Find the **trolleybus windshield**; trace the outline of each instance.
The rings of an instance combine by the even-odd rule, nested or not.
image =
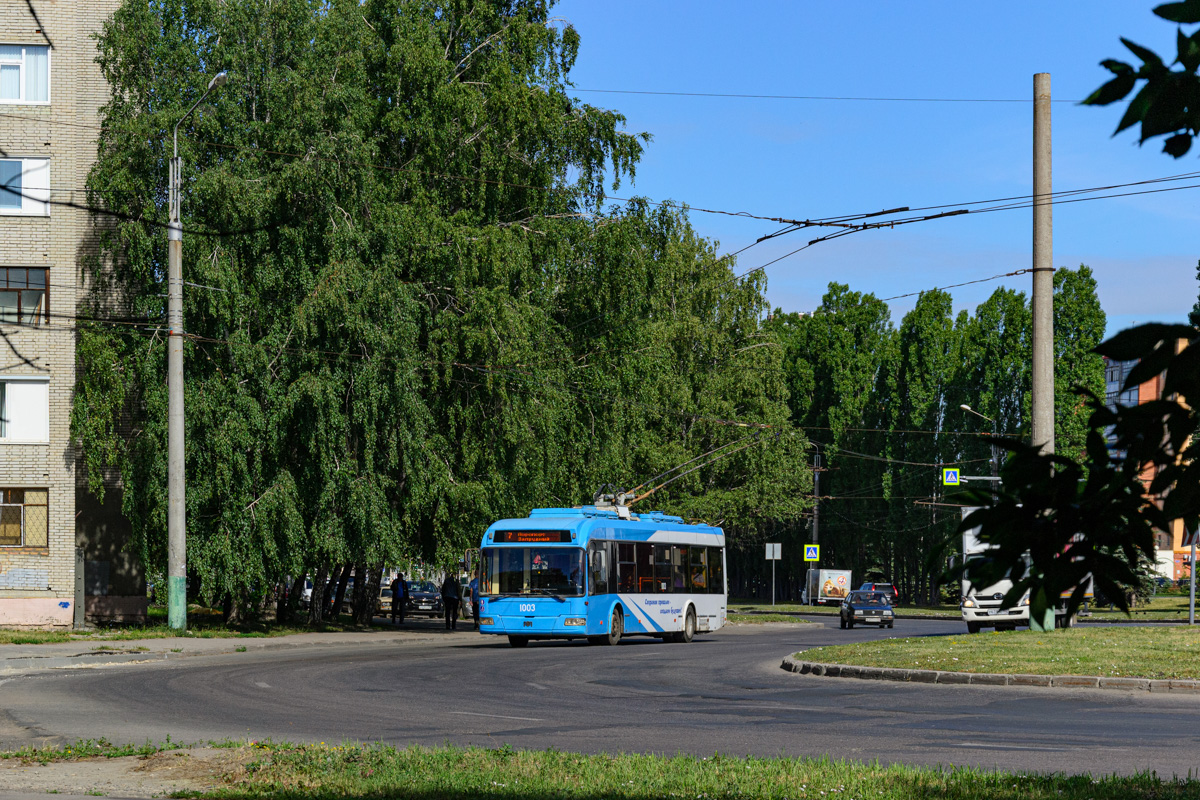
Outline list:
[[[483,548],[481,557],[483,593],[494,595],[530,595],[581,596],[584,592],[584,551],[580,548],[548,547],[503,547],[499,548]]]

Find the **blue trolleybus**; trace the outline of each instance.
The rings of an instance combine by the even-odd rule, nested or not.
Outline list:
[[[624,636],[645,635],[675,642],[690,642],[696,632],[715,631],[726,622],[727,602],[723,530],[703,524],[685,524],[681,518],[654,512],[633,515],[627,507],[587,506],[579,508],[534,509],[528,518],[500,520],[489,527],[482,539],[479,562],[480,630],[486,634],[507,635],[512,646],[523,647],[532,639],[587,637],[590,643],[614,645]]]

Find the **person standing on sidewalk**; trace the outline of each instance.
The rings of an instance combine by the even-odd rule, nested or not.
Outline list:
[[[400,572],[391,584],[392,600],[391,618],[393,624],[397,624],[397,615],[399,618],[399,624],[403,625],[408,595],[407,585],[402,572]]]
[[[461,590],[457,575],[453,570],[447,570],[445,578],[441,587],[441,595],[443,599],[446,629],[451,630],[456,630],[459,608]]]
[[[474,630],[479,631],[480,609],[480,601],[477,576],[473,576],[469,584],[469,589],[471,597],[472,612],[474,623]]]

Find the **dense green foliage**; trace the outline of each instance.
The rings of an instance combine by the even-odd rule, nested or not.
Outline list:
[[[1194,402],[1200,395],[1200,338],[1191,325],[1148,324],[1124,331],[1096,348],[1097,353],[1119,361],[1139,360],[1126,379],[1122,391],[1162,375],[1161,398],[1131,406],[1106,407],[1104,395],[1088,394],[1087,459],[1082,465],[1062,456],[1040,454],[1036,448],[1016,443],[1004,445],[1013,454],[1004,467],[1002,486],[963,492],[963,501],[984,507],[963,521],[963,527],[980,525],[980,539],[995,546],[992,559],[967,564],[966,577],[980,585],[989,585],[1008,575],[1015,580],[1008,599],[1014,602],[1029,591],[1032,617],[1039,618],[1069,592],[1068,613],[1072,615],[1082,602],[1087,575],[1094,579],[1096,590],[1127,611],[1125,588],[1139,583],[1132,565],[1155,558],[1155,531],[1170,530],[1170,522],[1181,518],[1188,531],[1200,524],[1200,442],[1193,435],[1200,421]]]
[[[182,127],[189,567],[205,599],[249,607],[286,576],[331,574],[334,565],[355,565],[359,575],[415,556],[449,565],[497,518],[525,515],[534,506],[581,504],[605,481],[627,486],[748,434],[750,445],[655,494],[654,506],[723,523],[736,543],[793,523],[810,503],[804,439],[789,426],[781,351],[761,328],[761,283],[732,281],[731,263],[693,232],[684,209],[638,202],[606,207],[605,191],[632,177],[647,136],[626,133],[621,115],[571,99],[567,77],[580,45],[576,31],[551,17],[549,2],[430,1],[170,0],[122,5],[99,37],[100,65],[115,94],[105,110],[98,160],[87,181],[94,202],[122,215],[103,236],[104,259],[96,265],[95,315],[160,320],[164,311],[166,254],[164,186],[171,129],[219,68],[231,76]],[[159,332],[96,324],[80,331],[80,385],[72,423],[85,448],[90,486],[100,493],[106,470],[117,469],[139,550],[151,570],[165,564],[166,436],[165,344]]]
[[[1130,102],[1114,134],[1141,123],[1139,144],[1159,136],[1166,136],[1163,151],[1178,159],[1190,150],[1193,138],[1200,132],[1200,29],[1187,35],[1178,27],[1176,39],[1176,59],[1169,65],[1152,50],[1122,37],[1121,42],[1143,63],[1136,69],[1130,64],[1113,59],[1106,59],[1100,63],[1115,76],[1084,100],[1084,104],[1106,105],[1122,100],[1143,81],[1141,88]],[[1200,0],[1164,3],[1156,7],[1153,12],[1163,19],[1183,25],[1200,23]],[[1177,64],[1181,69],[1171,70]]]
[[[1031,309],[1024,293],[1000,287],[972,313],[954,313],[951,297],[940,289],[924,293],[896,327],[884,302],[832,283],[819,309],[812,315],[776,313],[769,324],[784,346],[793,421],[807,432],[826,458],[821,478],[819,511],[823,566],[854,569],[856,581],[872,577],[896,582],[905,600],[938,603],[945,545],[958,525],[960,512],[941,484],[942,466],[958,466],[963,474],[989,475],[994,449],[983,437],[993,433],[1014,441],[1030,435]],[[1055,274],[1056,434],[1060,454],[1080,462],[1088,412],[1073,387],[1104,393],[1103,359],[1092,351],[1102,338],[1105,321],[1090,268],[1081,265],[1077,270],[1060,269]],[[982,417],[960,408],[966,404]]]

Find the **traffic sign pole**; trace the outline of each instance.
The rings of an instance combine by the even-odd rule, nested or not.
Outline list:
[[[1195,601],[1196,579],[1196,555],[1197,547],[1196,542],[1197,536],[1200,536],[1200,530],[1192,533],[1191,542],[1190,585],[1189,606],[1189,625],[1195,625]]]

